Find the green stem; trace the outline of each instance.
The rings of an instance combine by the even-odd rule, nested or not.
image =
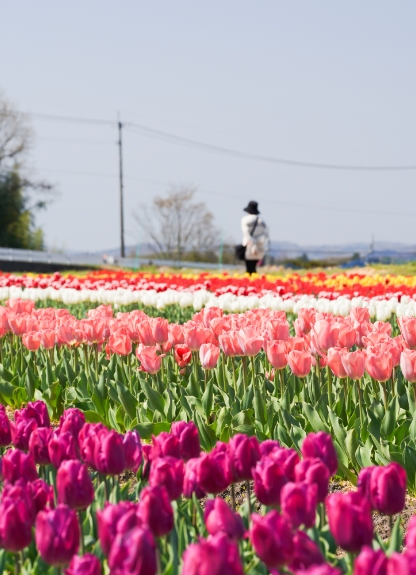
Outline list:
[[[329,407],[332,408],[332,374],[331,370],[329,366],[327,366],[327,381],[328,399]]]
[[[283,400],[284,392],[284,376],[283,369],[281,369],[279,370],[280,384],[281,397]]]
[[[20,554],[16,553],[14,555],[14,575],[19,575],[20,573],[20,560],[19,555]]]
[[[357,386],[358,395],[359,399],[359,403],[360,419],[361,427],[364,424],[363,411],[362,392],[360,384],[360,380],[356,380]]]
[[[385,382],[380,382],[380,386],[381,385],[383,389],[383,393],[384,403],[385,412],[387,412],[388,401],[388,397],[387,393],[386,384]]]
[[[247,370],[247,359],[244,355],[242,358],[243,373],[244,389],[247,389],[248,385]]]
[[[78,511],[78,515],[80,527],[80,555],[83,556],[84,554],[84,539],[83,528],[82,511]]]
[[[254,391],[255,383],[255,367],[254,356],[251,356],[251,360],[252,372],[252,381],[253,389]]]
[[[232,359],[233,377],[233,381],[235,392],[237,392],[236,374],[235,363],[235,359],[233,355],[231,358]]]

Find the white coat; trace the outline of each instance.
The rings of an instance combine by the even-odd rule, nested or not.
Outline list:
[[[245,260],[262,260],[267,251],[269,238],[268,235],[268,229],[265,223],[260,217],[253,214],[246,214],[241,221],[241,227],[243,235],[242,244],[246,249]],[[254,225],[258,217],[257,224],[253,232]]]

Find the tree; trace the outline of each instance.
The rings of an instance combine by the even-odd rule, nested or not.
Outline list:
[[[153,250],[161,256],[171,259],[183,260],[186,254],[193,254],[193,258],[207,252],[216,252],[218,233],[213,222],[214,218],[204,202],[194,202],[195,187],[187,186],[185,187],[171,187],[165,197],[155,197],[151,210],[146,206],[142,206],[139,213],[134,214],[135,219],[149,237]]]
[[[50,200],[51,185],[42,181],[34,181],[25,176],[24,161],[32,141],[32,132],[27,117],[16,109],[0,92],[0,246],[27,249],[43,249],[43,231],[35,226],[35,210],[45,208]]]

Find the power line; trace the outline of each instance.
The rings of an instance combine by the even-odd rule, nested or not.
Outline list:
[[[357,171],[411,171],[416,170],[416,165],[392,166],[365,166],[333,164],[309,162],[272,157],[244,152],[220,146],[210,144],[187,138],[159,130],[133,122],[123,122],[123,127],[129,128],[133,133],[135,132],[145,136],[172,142],[194,148],[233,157],[296,167],[336,170]],[[73,117],[33,113],[32,116],[48,120],[80,123],[97,124],[117,126],[117,122],[108,120]]]

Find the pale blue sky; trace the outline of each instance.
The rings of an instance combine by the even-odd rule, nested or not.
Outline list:
[[[416,165],[416,100],[415,47],[416,3],[412,1],[350,1],[317,0],[300,2],[272,0],[120,0],[116,2],[25,0],[0,3],[0,87],[24,111],[113,120],[120,110],[122,118],[190,138],[251,153],[312,162],[366,165]],[[308,243],[370,241],[373,232],[377,240],[415,242],[416,199],[416,171],[379,173],[348,172],[288,167],[226,157],[152,139],[125,130],[126,244],[134,243],[141,237],[130,213],[140,204],[163,192],[169,183],[191,183],[199,186],[198,198],[207,202],[224,234],[238,240],[241,210],[249,199],[258,199],[273,239]],[[39,220],[44,227],[48,244],[58,248],[95,250],[119,245],[116,129],[110,127],[57,123],[33,119],[37,139],[30,161],[39,174],[58,184],[61,196]],[[308,209],[305,204],[337,209]]]

